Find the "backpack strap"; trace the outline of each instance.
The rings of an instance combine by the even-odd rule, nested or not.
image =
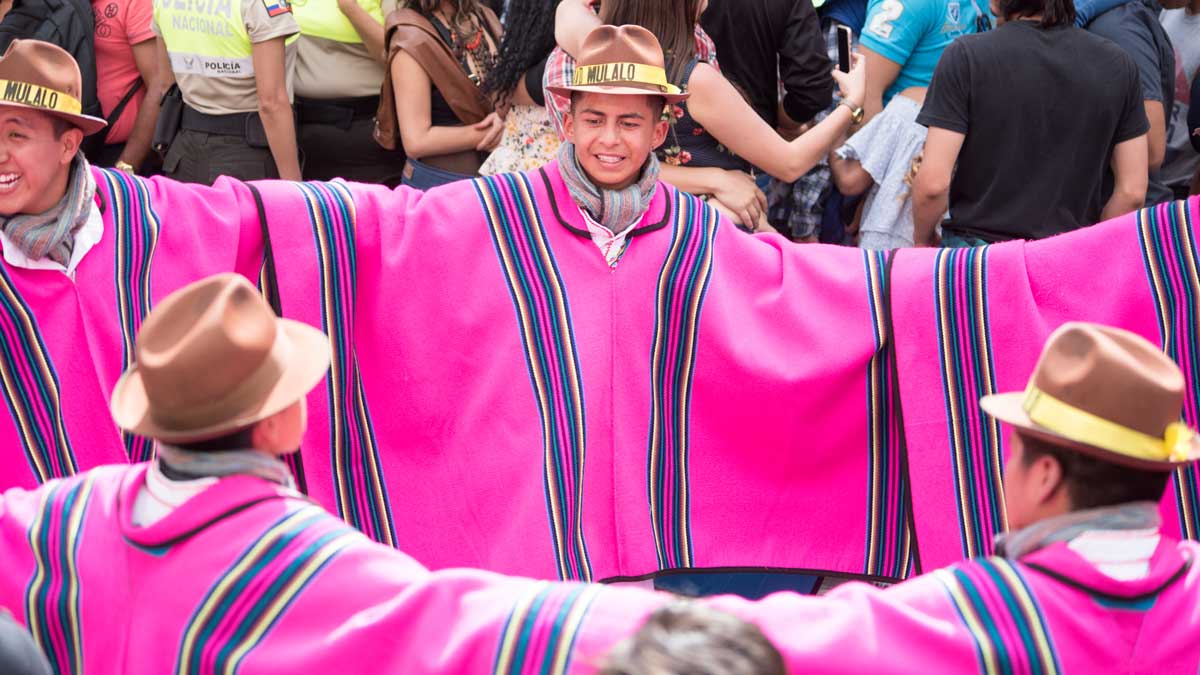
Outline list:
[[[110,129],[120,118],[125,109],[135,95],[143,87],[143,80],[139,77],[129,89],[110,114],[106,117],[106,121]]]

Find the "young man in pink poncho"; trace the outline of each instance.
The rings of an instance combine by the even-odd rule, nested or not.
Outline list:
[[[780,647],[794,672],[1075,673],[1123,672],[1195,674],[1200,666],[1200,544],[1175,540],[1161,531],[1158,505],[1172,472],[1200,458],[1200,444],[1191,429],[1179,422],[1186,386],[1179,368],[1150,342],[1125,331],[1094,324],[1068,323],[1051,335],[1024,392],[993,395],[982,400],[983,409],[1014,427],[1004,485],[1010,532],[999,539],[996,557],[956,564],[883,591],[861,584],[847,585],[822,598],[771,597],[755,610],[769,615],[772,627],[793,626],[778,633]]]
[[[136,339],[136,362],[118,382],[111,403],[112,416],[125,431],[159,441],[158,459],[146,463],[101,467],[27,491],[15,488],[0,494],[0,606],[26,625],[57,673],[127,675],[173,673],[455,673],[589,670],[665,598],[638,590],[540,582],[462,570],[432,573],[402,553],[371,541],[299,494],[281,457],[296,450],[305,429],[305,394],[324,378],[330,359],[329,341],[317,329],[275,316],[253,286],[239,275],[221,274],[193,284],[164,299],[147,318]]]
[[[105,121],[80,114],[80,70],[70,55],[59,47],[35,40],[16,40],[0,59],[0,268],[0,398],[0,434],[5,452],[0,456],[0,487],[34,485],[102,464],[150,458],[152,446],[144,439],[120,435],[106,417],[107,398],[121,371],[133,360],[133,336],[153,301],[191,281],[216,272],[235,271],[254,277],[262,265],[262,252],[242,240],[242,220],[258,240],[258,220],[249,192],[222,180],[222,189],[144,181],[124,172],[91,167],[79,148],[84,137],[104,129]],[[172,213],[169,224],[160,216]]]

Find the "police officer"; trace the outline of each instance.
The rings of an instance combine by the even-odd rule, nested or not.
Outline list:
[[[164,174],[179,180],[211,184],[221,174],[248,180],[276,177],[293,180],[301,179],[291,98],[295,58],[295,39],[300,31],[288,0],[154,0],[153,27],[158,37],[160,64],[165,82],[176,82],[183,101],[177,132],[164,157]],[[169,106],[164,102],[163,115],[170,116]]]
[[[293,10],[301,32],[298,47],[296,81],[296,105],[300,128],[300,141],[305,179],[326,180],[338,177],[361,182],[378,183],[394,187],[400,183],[404,160],[400,153],[383,149],[373,140],[374,118],[384,77],[384,17],[396,8],[396,0],[295,0]]]

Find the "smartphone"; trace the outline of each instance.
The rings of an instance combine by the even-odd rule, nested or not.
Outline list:
[[[837,34],[838,62],[839,69],[843,72],[849,72],[851,65],[851,30],[848,26],[836,26]]]

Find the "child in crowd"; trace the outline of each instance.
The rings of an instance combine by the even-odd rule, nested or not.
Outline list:
[[[861,212],[859,246],[866,249],[881,250],[914,246],[911,192],[912,180],[919,166],[927,130],[915,122],[927,90],[923,87],[909,87],[891,99],[884,110],[830,155],[829,161],[834,181],[841,193],[847,196],[867,195]]]
[[[695,604],[680,602],[663,607],[651,614],[636,633],[614,649],[598,675],[782,675],[786,672],[782,657],[757,626],[729,614]]]

